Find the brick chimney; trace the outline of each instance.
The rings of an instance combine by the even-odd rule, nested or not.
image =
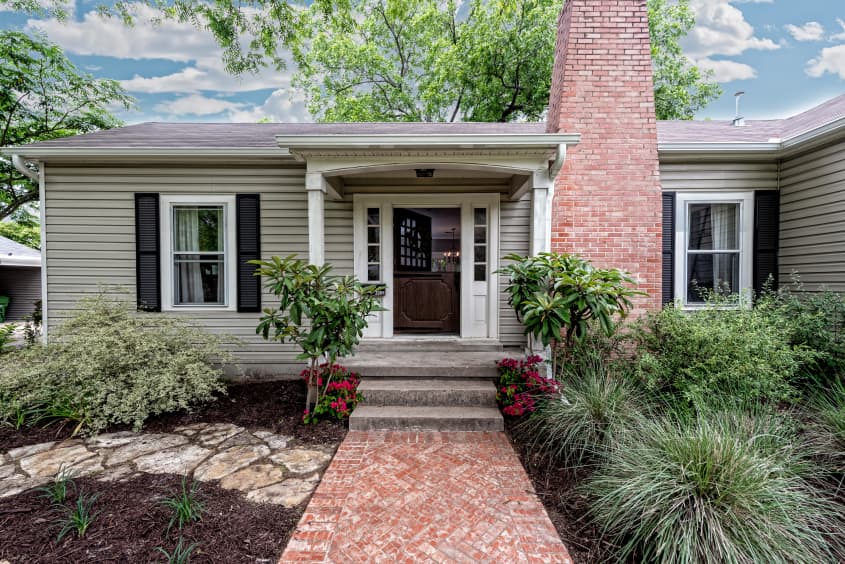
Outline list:
[[[621,268],[630,272],[649,295],[636,301],[637,310],[660,308],[661,300],[661,191],[658,173],[657,138],[646,0],[567,0],[560,15],[547,126],[547,132],[581,133],[581,143],[569,149],[565,165],[556,180],[552,216],[552,247],[554,251],[580,254],[600,266]]]

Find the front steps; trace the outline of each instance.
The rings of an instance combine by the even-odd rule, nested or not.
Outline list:
[[[350,416],[350,430],[363,431],[389,430],[408,431],[503,431],[504,423],[495,400],[496,390],[494,381],[497,376],[496,361],[518,353],[504,351],[501,345],[496,341],[416,340],[385,340],[364,342],[355,356],[342,360],[343,365],[362,376],[359,390],[365,398]]]

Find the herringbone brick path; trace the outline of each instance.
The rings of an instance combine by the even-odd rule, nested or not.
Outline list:
[[[350,432],[340,447],[312,498],[280,562],[546,562],[572,563],[569,556],[531,485],[517,456],[504,433]]]

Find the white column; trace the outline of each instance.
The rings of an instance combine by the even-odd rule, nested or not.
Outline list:
[[[306,176],[306,188],[308,196],[308,225],[309,247],[309,263],[320,266],[325,263],[325,223],[324,212],[326,188],[326,181],[321,173],[308,172]]]
[[[552,202],[554,191],[554,183],[546,170],[538,170],[532,174],[532,212],[530,229],[531,233],[530,248],[530,255],[534,256],[541,252],[549,252],[551,248],[552,208]]]

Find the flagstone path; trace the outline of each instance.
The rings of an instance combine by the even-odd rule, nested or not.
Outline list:
[[[504,433],[349,432],[342,443],[303,515],[281,559],[281,563],[304,562],[555,562],[572,564],[568,553],[538,498],[517,456]]]
[[[174,433],[144,433],[122,432],[99,435],[85,440],[71,440],[44,443],[16,448],[0,454],[0,499],[49,482],[62,468],[72,470],[75,476],[91,476],[104,481],[127,480],[141,473],[192,474],[195,479],[202,481],[219,480],[220,487],[242,491],[250,500],[281,505],[290,508],[301,504],[311,495],[333,454],[331,448],[308,448],[294,445],[291,438],[266,431],[249,431],[236,425],[200,423],[176,428]]]

